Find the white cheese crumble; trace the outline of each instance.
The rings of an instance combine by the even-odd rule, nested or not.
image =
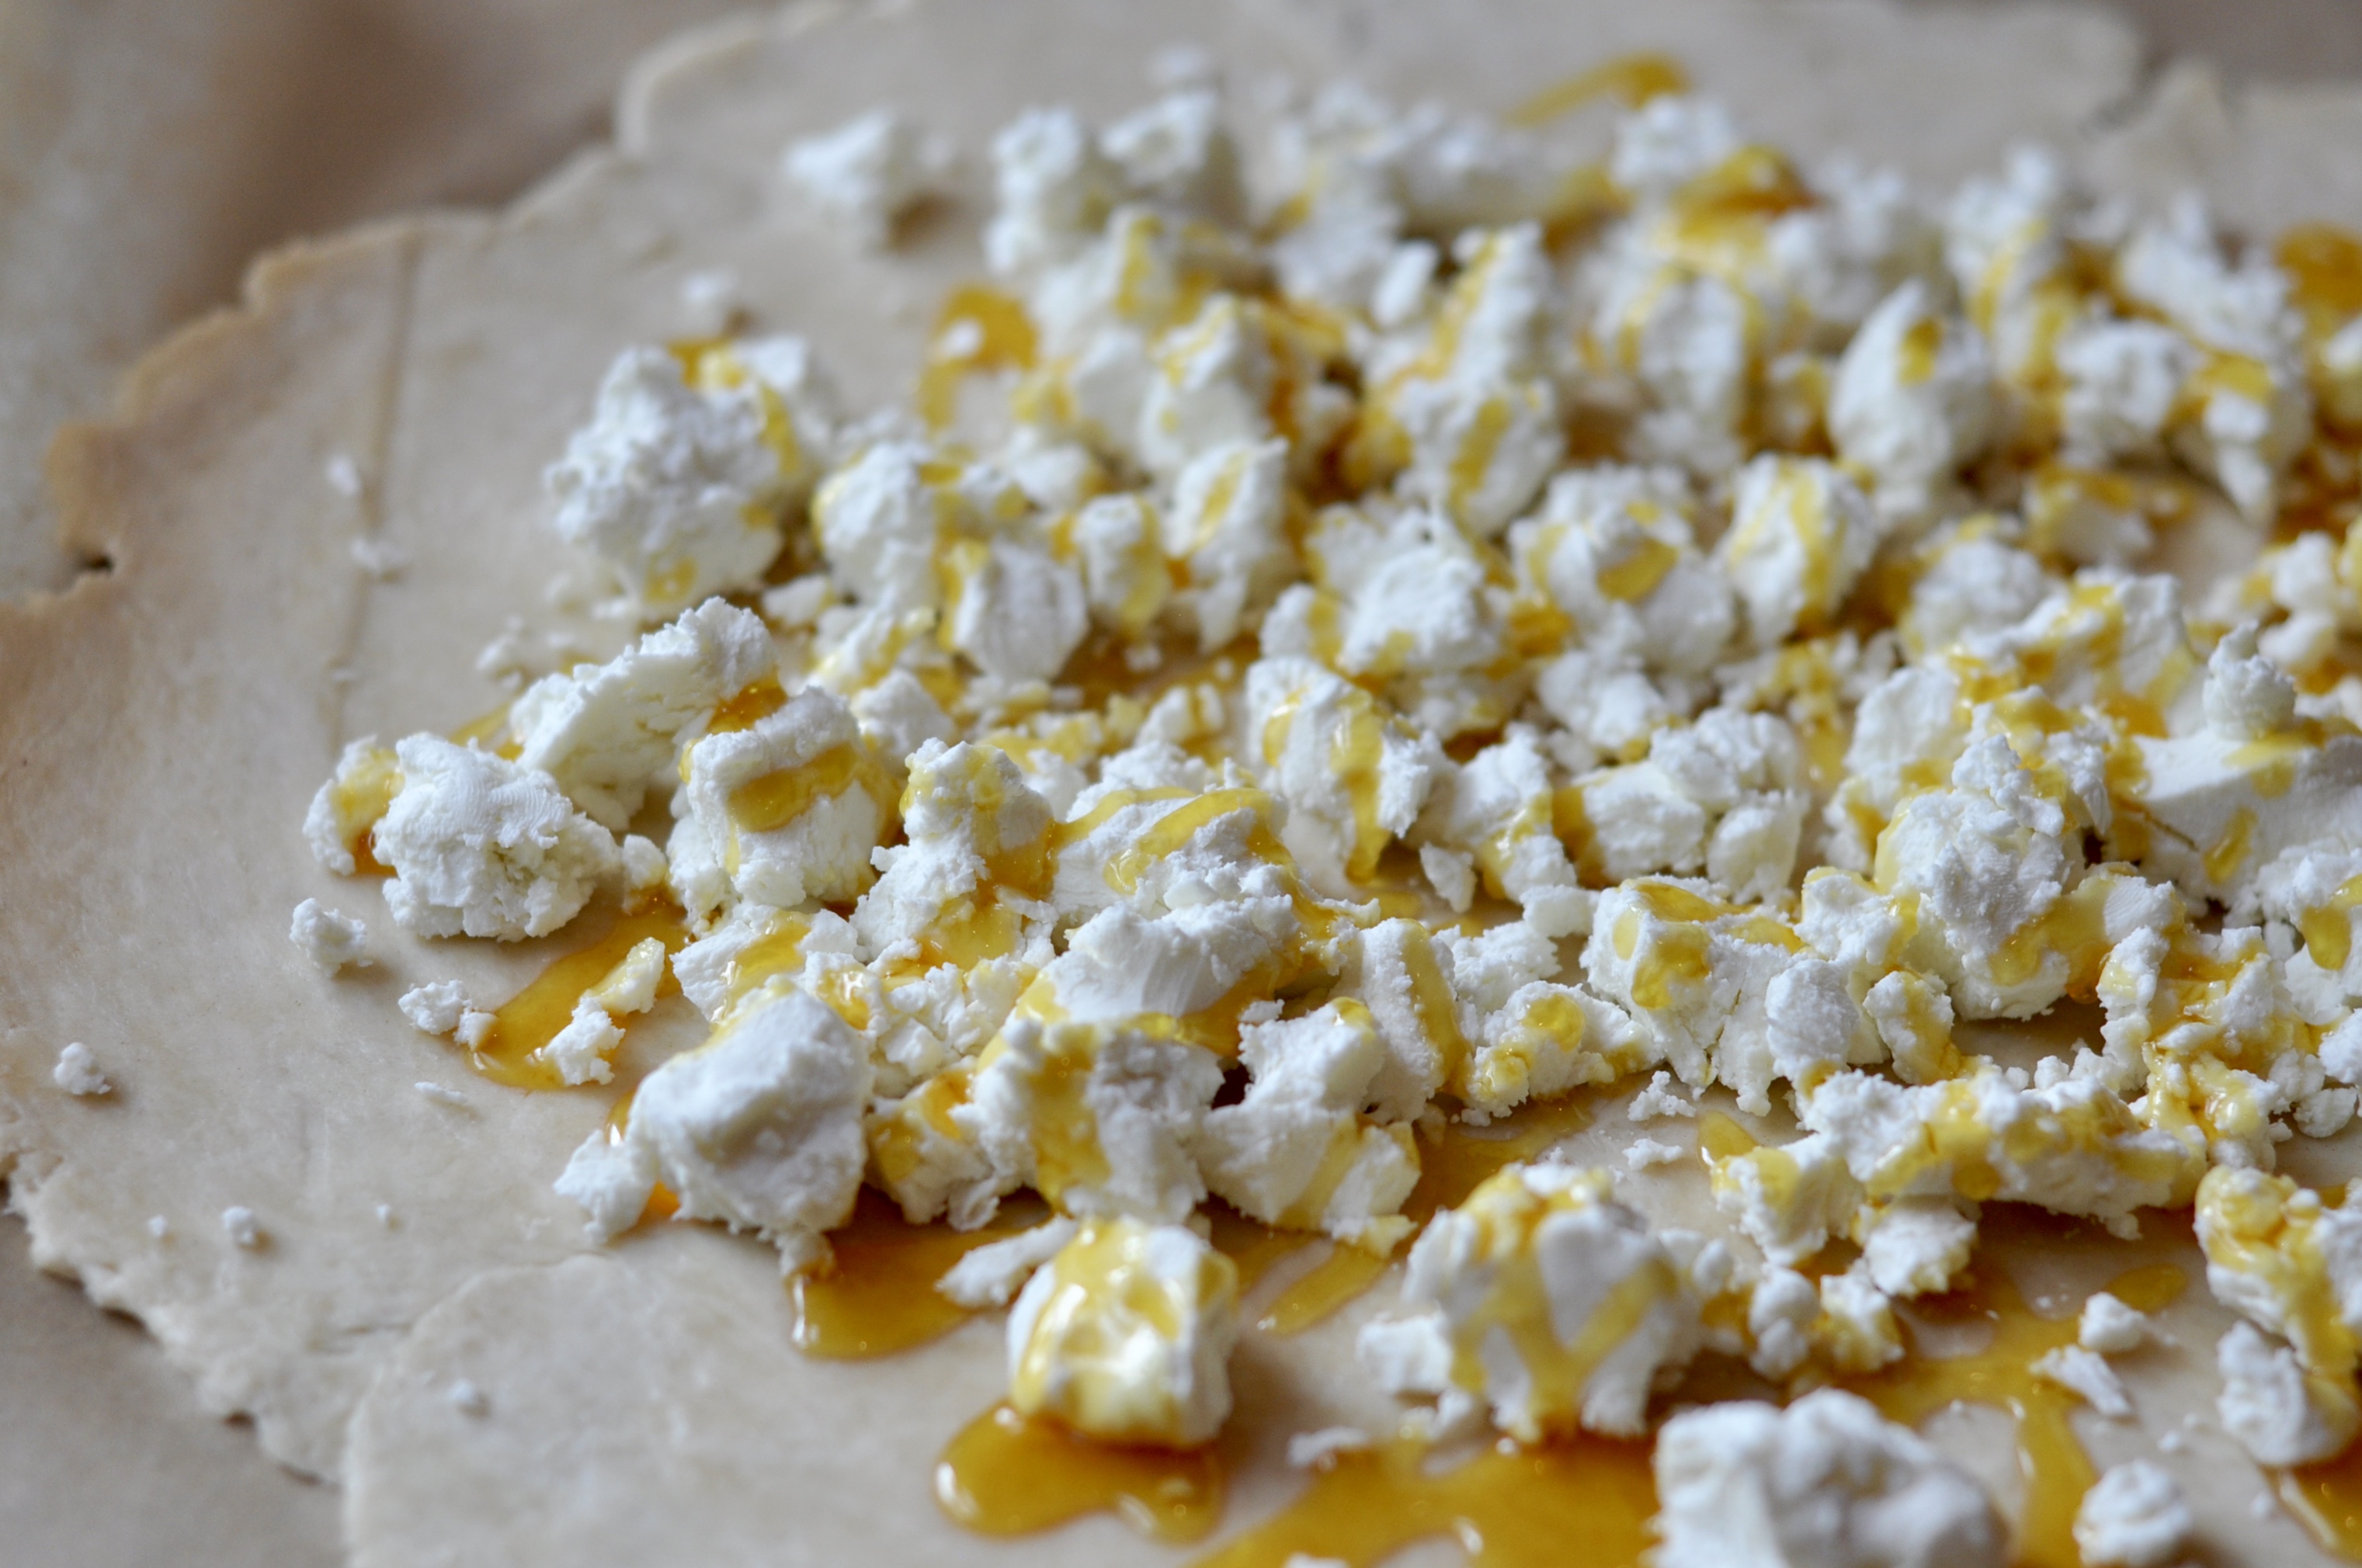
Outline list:
[[[323,974],[334,976],[348,966],[368,963],[366,923],[322,905],[317,899],[306,898],[294,907],[289,938]]]
[[[907,118],[889,110],[877,110],[859,116],[829,132],[790,143],[781,159],[782,172],[815,207],[850,232],[859,245],[871,249],[886,245],[895,224],[932,192],[948,159],[948,149]]]
[[[833,394],[800,339],[781,338],[736,344],[698,354],[685,369],[682,356],[658,348],[632,348],[617,358],[602,385],[592,420],[573,435],[564,456],[546,473],[557,532],[595,557],[635,609],[649,615],[667,615],[720,591],[753,587],[784,543],[783,520],[804,498],[833,427]]]
[[[2181,1560],[2193,1542],[2196,1523],[2179,1486],[2162,1467],[2146,1460],[2131,1460],[2111,1466],[2086,1493],[2077,1510],[2071,1532],[2084,1563],[2095,1568],[2164,1568]]]
[[[395,749],[403,783],[373,832],[374,852],[395,874],[384,892],[396,924],[423,937],[488,937],[508,941],[549,934],[572,918],[619,862],[613,835],[573,807],[548,774],[525,769],[497,755],[425,733],[405,738]]]
[[[889,819],[895,795],[846,705],[822,689],[809,687],[746,728],[709,734],[689,744],[682,755],[679,819],[667,850],[672,890],[679,905],[699,919],[738,900],[791,909],[808,898],[844,900],[866,889],[873,877],[869,858]]]
[[[956,1304],[978,1310],[1007,1305],[1039,1267],[1058,1254],[1077,1234],[1076,1222],[1058,1217],[1003,1240],[980,1246],[966,1254],[934,1284],[939,1292]]]
[[[1087,1222],[1034,1274],[1011,1310],[1008,1331],[1010,1402],[1021,1412],[1054,1416],[1083,1434],[1117,1442],[1187,1448],[1210,1440],[1230,1412],[1231,1397],[1226,1364],[1237,1333],[1237,1272],[1232,1263],[1187,1227],[1110,1218]]]
[[[1253,1077],[1240,1102],[1207,1113],[1198,1137],[1198,1157],[1209,1190],[1252,1218],[1284,1228],[1317,1229],[1342,1240],[1389,1248],[1410,1227],[1396,1212],[1418,1179],[1418,1148],[1407,1126],[1379,1124],[1361,1113],[1386,1056],[1365,1007],[1352,1002],[1334,1002],[1299,1019],[1245,1026],[1241,1032],[1240,1058]]]
[[[825,1256],[824,1233],[850,1215],[866,1157],[861,1122],[874,1072],[860,1039],[828,1008],[798,991],[781,989],[748,1000],[701,1049],[673,1058],[641,1081],[625,1132],[626,1147],[645,1150],[654,1174],[679,1198],[680,1214],[756,1233],[778,1245],[789,1270],[811,1266]],[[593,1210],[594,1222],[619,1210]]]
[[[234,1205],[224,1209],[220,1217],[222,1228],[233,1245],[242,1250],[257,1250],[264,1245],[267,1235],[253,1210],[242,1205]]]
[[[1658,1166],[1680,1163],[1687,1157],[1686,1151],[1676,1146],[1645,1138],[1628,1145],[1624,1156],[1627,1166],[1635,1172]]]
[[[2357,1422],[2352,1390],[2307,1373],[2294,1349],[2276,1343],[2247,1322],[2238,1322],[2218,1342],[2216,1357],[2222,1386],[2215,1408],[2224,1426],[2258,1464],[2282,1466],[2312,1463],[2340,1453],[2355,1435]]]
[[[1390,1393],[1442,1396],[1452,1390],[1484,1400],[1499,1428],[1524,1442],[1580,1428],[1618,1435],[1639,1434],[1648,1397],[1660,1371],[1678,1372],[1698,1345],[1700,1303],[1673,1255],[1638,1212],[1615,1200],[1607,1173],[1565,1167],[1513,1165],[1481,1184],[1463,1204],[1437,1215],[1411,1250],[1401,1296],[1409,1315],[1366,1325],[1358,1343],[1362,1361]]]
[[[453,1034],[471,1009],[459,981],[445,981],[422,983],[404,992],[398,1001],[399,1009],[415,1028],[427,1035],[441,1036]]]
[[[2031,1368],[2035,1376],[2070,1391],[2102,1416],[2118,1420],[2130,1418],[2135,1408],[2121,1380],[2102,1356],[2077,1344],[2053,1349],[2036,1360]]]
[[[547,773],[580,811],[618,833],[672,767],[682,731],[708,721],[722,705],[775,672],[776,657],[769,634],[757,616],[711,598],[665,628],[646,635],[605,664],[583,666],[537,681],[522,693],[508,713],[508,729],[518,740],[518,765]]]
[[[2129,1354],[2146,1343],[2153,1331],[2147,1315],[2134,1309],[2111,1293],[2103,1290],[2086,1299],[2079,1318],[2078,1343],[2082,1348],[2104,1355]]]
[[[81,1042],[69,1042],[60,1052],[51,1072],[52,1082],[66,1093],[78,1097],[102,1096],[111,1092],[112,1085],[89,1047]]]
[[[1677,1414],[1660,1431],[1653,1460],[1660,1502],[1658,1561],[1662,1568],[1784,1568],[1833,1563],[1943,1563],[1962,1568],[1999,1568],[2008,1558],[2008,1534],[1978,1483],[1907,1429],[1888,1421],[1860,1397],[1830,1388],[1807,1395],[1783,1409],[1753,1401],[1725,1402]]]

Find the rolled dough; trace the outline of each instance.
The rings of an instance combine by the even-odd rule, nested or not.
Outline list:
[[[2134,91],[2136,50],[2122,29],[2081,12],[1902,13],[1862,0],[1627,7],[1495,0],[1444,15],[1316,0],[1149,11],[1030,0],[848,13],[807,7],[691,35],[644,61],[624,96],[615,148],[585,154],[502,214],[407,219],[281,253],[255,269],[244,307],[184,333],[138,367],[112,421],[69,431],[52,466],[70,544],[112,568],[0,615],[0,744],[11,804],[1,822],[0,1153],[41,1259],[146,1322],[216,1410],[248,1413],[275,1457],[345,1484],[347,1536],[357,1562],[1164,1561],[1106,1520],[1011,1547],[960,1535],[923,1502],[928,1459],[999,1387],[989,1321],[901,1360],[847,1369],[797,1357],[769,1254],[711,1233],[669,1230],[586,1256],[578,1216],[547,1184],[606,1106],[594,1095],[522,1095],[473,1080],[449,1047],[408,1030],[392,1004],[405,984],[454,975],[497,999],[538,968],[546,952],[401,939],[369,888],[320,874],[295,826],[344,739],[449,726],[500,698],[472,670],[476,652],[517,608],[598,652],[618,632],[537,609],[557,563],[537,482],[618,347],[681,333],[680,280],[722,266],[743,279],[759,323],[809,334],[859,405],[900,388],[941,288],[973,270],[985,141],[1020,106],[1051,99],[1104,116],[1138,99],[1141,64],[1161,43],[1197,42],[1230,65],[1242,101],[1274,70],[1500,108],[1547,81],[1635,46],[1672,47],[1745,117],[1808,154],[1846,148],[1950,179],[2030,135],[2073,143]],[[780,146],[884,101],[904,105],[966,150],[966,186],[906,252],[866,258],[809,218],[772,174]],[[1242,1354],[1237,1520],[1271,1507],[1293,1484],[1273,1461],[1288,1431],[1351,1415],[1366,1396],[1342,1363],[1352,1321],[1383,1303],[1385,1292],[1286,1347],[1253,1338]],[[2247,1518],[2253,1467],[2211,1452],[2188,1470],[2216,1540],[2260,1561],[2307,1561],[2293,1525]],[[2163,1420],[2212,1397],[2206,1347],[2224,1320],[2198,1292],[2175,1319],[2180,1348],[2135,1374],[2145,1414]],[[306,895],[370,917],[376,966],[336,982],[318,978],[285,940],[286,911]],[[97,1102],[55,1093],[47,1069],[67,1038],[89,1042],[119,1088]],[[2316,122],[2231,106],[2219,145],[2246,149]],[[392,542],[414,564],[389,582],[363,577],[349,548],[363,534]],[[1702,1212],[1700,1193],[1669,1172],[1640,1186],[1662,1218]],[[2331,155],[2302,142],[2200,164],[2200,174]],[[635,1047],[659,1052],[699,1033],[677,1002]],[[232,1203],[256,1212],[265,1245],[235,1247],[218,1220]],[[1611,1112],[1590,1135],[1603,1156],[1638,1132]],[[339,455],[364,477],[358,501],[326,482]],[[448,1398],[463,1376],[487,1394],[480,1415]],[[416,1093],[421,1080],[458,1088],[460,1110]]]

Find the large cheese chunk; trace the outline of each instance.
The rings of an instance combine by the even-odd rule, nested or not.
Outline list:
[[[1009,1323],[1010,1403],[1022,1413],[1053,1416],[1086,1435],[1109,1442],[1182,1448],[1213,1439],[1232,1406],[1226,1363],[1238,1333],[1236,1266],[1188,1228],[1109,1218],[1086,1223],[1029,1281],[1012,1308]]]

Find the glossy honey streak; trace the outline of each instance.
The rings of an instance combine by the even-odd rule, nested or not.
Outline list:
[[[1529,128],[1544,125],[1601,98],[1613,97],[1627,107],[1637,107],[1658,96],[1686,92],[1690,84],[1686,71],[1674,57],[1657,52],[1638,52],[1616,58],[1546,87],[1511,109],[1505,118],[1509,125]]]
[[[1358,1568],[1372,1568],[1415,1541],[1457,1538],[1476,1568],[1636,1568],[1650,1540],[1648,1526],[1656,1506],[1648,1444],[1586,1437],[1531,1448],[1500,1445],[1441,1472],[1429,1473],[1422,1445],[1404,1441],[1336,1455],[1318,1465],[1302,1495],[1278,1515],[1196,1561],[1191,1568],[1283,1568],[1297,1554],[1343,1561]]]
[[[825,1359],[866,1359],[891,1354],[937,1339],[975,1314],[937,1291],[934,1285],[955,1263],[981,1245],[1006,1238],[1043,1218],[1028,1205],[1021,1212],[1006,1206],[991,1223],[972,1232],[958,1232],[943,1223],[911,1225],[885,1195],[865,1186],[850,1222],[830,1234],[833,1262],[821,1272],[796,1277],[791,1286],[794,1343],[806,1355]]]
[[[1035,330],[1021,302],[983,285],[966,284],[954,288],[939,313],[933,339],[935,347],[921,375],[916,399],[919,411],[931,430],[948,427],[956,415],[960,384],[967,375],[1001,370],[1023,370],[1034,365],[1037,351]]]
[[[2350,1561],[2362,1562],[2362,1442],[2356,1442],[2337,1456],[2321,1463],[2275,1474],[2277,1492],[2285,1507],[2324,1550]]]
[[[533,1057],[565,1027],[583,992],[597,985],[638,943],[652,938],[662,941],[668,955],[679,951],[690,937],[679,912],[668,905],[621,916],[605,936],[554,961],[495,1013],[492,1027],[472,1054],[472,1066],[486,1078],[507,1086],[534,1090],[566,1088],[556,1070]],[[679,988],[668,968],[657,994],[669,995]]]
[[[1220,1460],[1212,1449],[1175,1450],[1103,1444],[1080,1437],[1054,1420],[1027,1417],[1002,1404],[980,1416],[948,1443],[935,1467],[934,1490],[938,1504],[955,1522],[985,1535],[1010,1536],[1033,1533],[1095,1512],[1114,1511],[1142,1533],[1156,1540],[1182,1544],[1202,1539],[1219,1522],[1225,1489]]]

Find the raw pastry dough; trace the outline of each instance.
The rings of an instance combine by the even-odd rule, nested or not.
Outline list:
[[[1849,145],[1931,180],[1956,177],[2026,136],[2067,141],[2133,90],[2136,49],[2122,29],[2082,13],[1910,14],[1856,0],[1764,7],[1722,0],[1640,8],[1507,0],[1412,11],[1329,0],[1142,9],[1029,0],[844,15],[806,8],[690,36],[644,62],[624,99],[617,148],[584,156],[504,214],[406,220],[281,254],[256,269],[246,308],[176,337],[135,373],[116,422],[69,433],[54,470],[72,543],[115,569],[0,616],[0,752],[9,799],[0,835],[0,1150],[42,1259],[149,1323],[217,1410],[250,1412],[273,1455],[346,1484],[348,1537],[360,1563],[1162,1560],[1109,1519],[1018,1544],[959,1535],[924,1500],[931,1455],[999,1387],[988,1321],[899,1360],[844,1367],[797,1357],[769,1252],[712,1233],[666,1230],[595,1256],[549,1180],[606,1109],[597,1094],[517,1094],[469,1078],[449,1047],[409,1029],[393,1001],[410,984],[456,976],[478,997],[513,992],[547,949],[411,942],[372,909],[374,969],[328,982],[288,946],[285,910],[330,888],[293,827],[344,740],[452,725],[457,693],[500,700],[472,665],[513,606],[539,603],[554,563],[538,480],[621,345],[680,334],[682,280],[715,267],[739,274],[759,323],[808,334],[861,407],[900,389],[940,291],[973,271],[982,146],[1019,106],[1052,98],[1103,117],[1138,99],[1141,61],[1184,37],[1231,65],[1242,105],[1274,70],[1500,108],[1567,72],[1631,47],[1671,48],[1744,118],[1807,153]],[[907,106],[969,151],[965,187],[901,252],[865,257],[778,184],[778,148],[881,102]],[[1252,1335],[1240,1355],[1233,1522],[1256,1518],[1294,1486],[1277,1457],[1288,1431],[1376,1417],[1342,1361],[1352,1326],[1384,1290],[1285,1348]],[[2224,1446],[2181,1464],[2203,1527],[2275,1562],[2306,1560],[2294,1526],[2246,1517],[2250,1471]],[[2165,1358],[2136,1392],[2154,1420],[2212,1398],[2211,1366]],[[117,1085],[94,1104],[50,1091],[47,1071],[66,1038],[90,1041]],[[1663,1217],[1713,1225],[1687,1172],[1639,1178]],[[2196,1290],[2163,1323],[2185,1346],[2210,1343],[2224,1316]],[[659,1055],[700,1032],[676,1000],[627,1048]],[[354,564],[355,520],[412,564],[382,581]],[[232,1203],[254,1210],[269,1245],[237,1250],[216,1219]],[[339,452],[359,466],[367,502],[355,513],[323,477]],[[539,624],[603,653],[616,629],[550,612]],[[1639,1134],[1612,1111],[1584,1138],[1603,1159]],[[419,1080],[458,1085],[464,1107],[420,1095]]]

